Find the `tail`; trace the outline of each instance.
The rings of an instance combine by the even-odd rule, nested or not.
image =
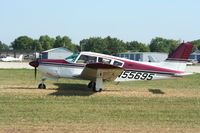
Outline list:
[[[19,60],[22,61],[23,59],[23,55],[22,53],[19,57]]]
[[[183,61],[187,61],[187,60],[189,57],[192,51],[193,45],[195,44],[191,43],[183,43],[179,45],[177,49],[173,50],[175,51],[173,52],[168,56],[167,60],[172,60]]]
[[[171,69],[184,72],[186,68],[186,65],[188,61],[188,59],[192,51],[193,45],[195,44],[191,43],[183,43],[179,45],[168,57],[162,64],[163,64],[163,66]]]

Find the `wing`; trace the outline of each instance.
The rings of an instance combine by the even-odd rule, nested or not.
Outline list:
[[[95,82],[97,78],[102,78],[103,81],[114,81],[121,73],[124,69],[113,65],[102,63],[90,63],[92,64],[87,64],[79,77],[83,79],[90,80]]]

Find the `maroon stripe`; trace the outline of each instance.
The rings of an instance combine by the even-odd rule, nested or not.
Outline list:
[[[126,69],[135,69],[149,71],[161,72],[172,73],[184,73],[181,71],[173,70],[159,67],[147,65],[146,64],[142,64],[134,62],[125,61],[125,63],[123,67]]]
[[[70,64],[70,63],[65,60],[59,60],[47,59],[43,59],[38,61],[44,63],[42,62],[46,63],[44,62],[49,63],[57,63]]]

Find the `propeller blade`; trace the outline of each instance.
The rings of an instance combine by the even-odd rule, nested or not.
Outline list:
[[[35,67],[35,73],[34,77],[35,75],[35,79],[36,81],[37,73],[37,67]]]

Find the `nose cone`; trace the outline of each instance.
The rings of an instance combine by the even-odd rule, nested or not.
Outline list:
[[[33,61],[29,63],[30,66],[35,67],[35,68],[39,66],[39,62],[36,60],[37,61]]]

